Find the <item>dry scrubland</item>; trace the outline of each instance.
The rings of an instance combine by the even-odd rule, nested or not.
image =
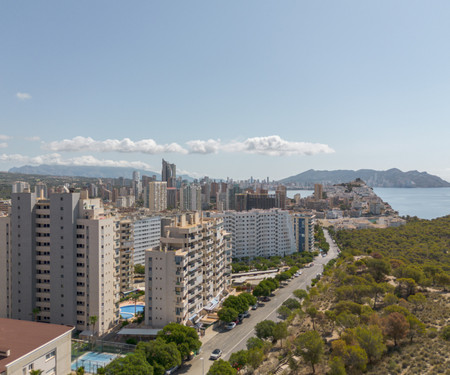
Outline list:
[[[239,374],[356,374],[450,374],[450,295],[448,291],[450,280],[450,216],[430,221],[409,219],[406,227],[370,230],[331,232],[343,252],[338,260],[327,266],[323,276],[305,296],[298,291],[296,300],[302,304],[300,308],[293,303],[288,310],[280,310],[285,318],[287,335],[282,333],[282,326],[277,332],[263,329],[264,322],[257,333],[261,340],[255,339],[248,344],[249,350],[234,353],[230,359],[230,364],[240,368]]]

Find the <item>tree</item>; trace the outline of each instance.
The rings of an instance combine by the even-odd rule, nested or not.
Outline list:
[[[287,306],[281,305],[277,310],[278,315],[279,313],[280,318],[284,320],[288,318],[292,312]]]
[[[426,303],[426,297],[421,293],[417,293],[413,295],[410,295],[408,298],[408,302],[409,302],[414,305],[414,309],[413,311],[415,312],[420,309],[422,311]]]
[[[235,321],[238,317],[238,313],[234,308],[228,307],[223,307],[217,313],[220,320],[225,322],[227,323],[233,321]]]
[[[199,350],[202,344],[198,336],[197,332],[194,328],[185,326],[177,323],[170,323],[163,328],[158,334],[157,337],[158,337],[169,343],[174,342],[181,354],[182,359],[187,358],[191,353]]]
[[[365,370],[368,360],[366,352],[358,345],[349,345],[343,340],[336,340],[332,342],[332,357],[336,357],[341,359],[344,363],[347,369],[351,372],[358,373],[358,374]]]
[[[92,316],[89,316],[89,324],[92,328],[92,344],[93,346],[95,341],[95,337],[96,333],[95,332],[96,324],[98,320],[98,316],[94,315],[90,315]]]
[[[249,365],[254,369],[258,368],[259,366],[262,362],[264,358],[264,352],[262,349],[258,348],[254,348],[248,351],[248,365]]]
[[[281,340],[281,347],[282,345],[282,340],[285,339],[288,335],[288,327],[286,323],[284,322],[278,322],[273,328],[273,333],[272,331],[273,339],[275,342],[279,340]]]
[[[108,364],[105,368],[105,375],[153,375],[153,367],[148,363],[143,354],[139,353],[133,353],[123,357],[117,358]]]
[[[83,375],[85,374],[85,370],[84,366],[81,366],[77,368],[76,371],[76,375]]]
[[[343,361],[340,357],[334,357],[329,361],[330,371],[326,374],[331,375],[346,375],[345,365]]]
[[[156,340],[148,342],[139,342],[136,349],[137,352],[142,352],[146,359],[148,363],[154,367],[154,375],[164,375],[166,370],[181,365],[182,361],[181,354],[177,347],[177,345],[173,342],[168,343],[161,339],[162,338],[157,338]]]
[[[261,339],[266,339],[273,336],[273,328],[274,328],[276,324],[274,321],[270,320],[264,320],[256,324],[255,328],[256,334],[257,337]]]
[[[250,350],[254,348],[258,348],[260,349],[264,348],[265,343],[264,342],[263,340],[257,337],[252,337],[248,339],[246,345],[248,350]]]
[[[271,292],[270,288],[266,285],[262,285],[258,284],[253,290],[252,294],[256,297],[268,296],[272,293]]]
[[[256,297],[249,293],[245,292],[242,292],[238,297],[247,301],[247,306],[251,306],[255,304],[256,304],[257,300]]]
[[[305,333],[300,335],[299,335],[295,341],[296,347],[296,353],[302,356],[305,361],[311,364],[313,372],[315,374],[315,369],[314,365],[319,362],[323,354],[324,350],[324,346],[323,341],[319,334],[315,331],[309,331]]]
[[[32,311],[33,319],[36,323],[37,319],[37,318],[40,313],[41,312],[39,308],[35,307],[37,308],[33,308]]]
[[[425,324],[421,322],[418,318],[413,315],[410,315],[406,317],[406,319],[409,325],[409,329],[407,333],[407,335],[410,339],[411,344],[413,341],[414,337],[419,336],[421,336],[425,334],[426,328]]]
[[[232,367],[229,362],[226,361],[222,359],[218,359],[220,360],[215,361],[207,373],[207,375],[233,375],[237,374],[237,370]]]
[[[384,298],[383,301],[383,303],[387,306],[393,305],[398,303],[398,297],[391,293],[387,293]]]
[[[306,309],[306,311],[307,315],[311,318],[313,326],[313,329],[316,330],[315,325],[315,318],[317,317],[318,311],[314,306],[311,306]]]
[[[29,371],[29,375],[41,375],[43,372],[43,370],[37,369],[33,369]]]
[[[337,325],[343,328],[353,328],[357,326],[360,322],[359,318],[357,315],[349,313],[345,311],[341,313],[336,317],[336,321]]]
[[[249,305],[245,296],[240,298],[240,297],[232,295],[230,295],[230,296],[226,298],[222,305],[224,307],[232,308],[238,312],[239,313],[243,313],[248,310]]]
[[[438,285],[443,287],[446,292],[447,288],[450,284],[450,276],[447,274],[443,272],[436,275],[436,282]]]
[[[381,329],[378,326],[373,325],[369,326],[360,326],[356,327],[354,331],[356,339],[361,347],[364,349],[367,354],[368,359],[370,363],[379,360],[383,354],[386,350],[386,346],[383,342],[383,337]]]
[[[305,290],[301,289],[296,289],[298,290],[294,290],[293,293],[296,298],[301,299],[307,300],[308,298],[308,294]]]
[[[387,275],[391,272],[391,268],[389,262],[383,259],[377,259],[371,258],[367,260],[366,265],[368,268],[369,273],[372,275],[376,282],[381,282],[385,277]]]
[[[132,299],[134,303],[135,310],[134,313],[136,317],[137,300],[138,301],[141,295],[137,293],[133,293],[130,297],[130,299]]]
[[[229,361],[229,362],[233,368],[237,369],[241,369],[242,368],[247,364],[248,360],[248,351],[246,350],[241,350],[231,354]]]
[[[290,298],[283,302],[283,306],[285,306],[289,308],[291,310],[297,309],[301,308],[301,305],[296,299]]]
[[[399,340],[405,337],[409,329],[409,325],[404,315],[398,312],[393,312],[383,319],[383,330],[386,336],[390,337],[394,340],[394,344],[396,347]]]
[[[144,275],[145,273],[145,269],[144,265],[139,264],[135,264],[134,267],[134,272],[135,274]]]
[[[417,285],[415,280],[411,278],[401,278],[396,280],[399,284],[398,287],[400,294],[406,298],[415,293],[415,289]]]

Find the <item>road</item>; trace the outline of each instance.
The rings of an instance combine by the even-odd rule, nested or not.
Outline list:
[[[251,317],[244,319],[243,324],[237,325],[232,331],[221,330],[207,342],[202,346],[201,353],[182,367],[176,374],[205,375],[214,361],[208,358],[214,349],[219,348],[223,351],[222,358],[228,360],[232,353],[246,348],[246,343],[249,338],[255,335],[254,327],[257,323],[267,319],[275,321],[279,321],[276,311],[286,299],[293,297],[292,292],[297,289],[306,289],[310,284],[312,279],[319,273],[323,271],[323,265],[338,255],[338,249],[331,239],[327,231],[324,230],[325,237],[330,245],[330,249],[326,257],[319,256],[313,261],[314,266],[302,269],[302,275],[292,278],[288,283],[288,285],[275,291],[275,296],[271,297],[271,301],[265,303],[265,306],[250,311]]]

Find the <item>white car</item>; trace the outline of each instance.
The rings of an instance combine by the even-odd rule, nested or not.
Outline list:
[[[231,322],[226,325],[226,329],[231,330],[236,327],[236,323],[235,322]]]
[[[222,350],[220,349],[216,349],[211,353],[210,358],[211,360],[215,360],[221,357],[222,353]]]

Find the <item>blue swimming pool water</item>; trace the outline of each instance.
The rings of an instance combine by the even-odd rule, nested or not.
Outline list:
[[[76,371],[77,368],[84,366],[85,372],[95,374],[97,373],[97,369],[105,366],[118,356],[117,354],[107,353],[103,353],[87,352],[80,357],[76,360],[72,362],[71,366],[71,370]]]
[[[120,314],[123,319],[128,319],[134,317],[135,307],[134,305],[127,305],[129,306],[124,306],[120,307]],[[143,305],[136,305],[136,312],[141,312],[143,311],[145,306]]]

